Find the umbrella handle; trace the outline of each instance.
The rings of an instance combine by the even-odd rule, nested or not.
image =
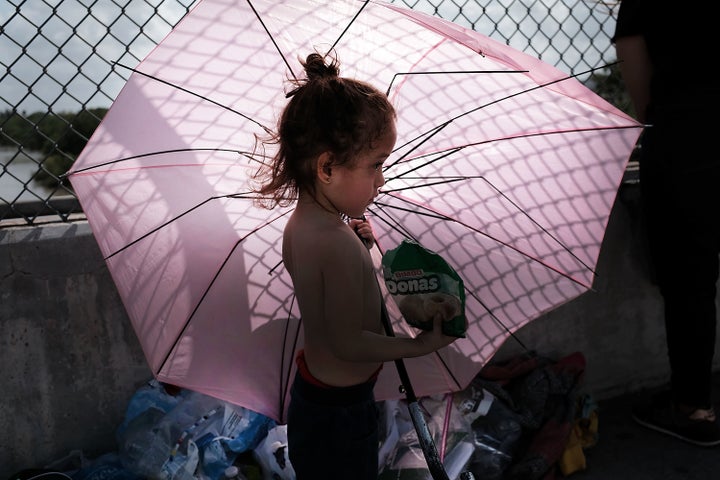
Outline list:
[[[408,404],[408,409],[414,426],[418,436],[419,442],[433,480],[450,480],[441,460],[417,399]],[[474,480],[473,474],[468,471],[460,472],[459,480]],[[408,384],[405,379],[403,384]],[[399,360],[400,364],[403,361]]]
[[[417,398],[410,382],[408,374],[402,359],[396,359],[395,363],[407,401],[410,415],[419,439],[420,444],[430,472],[434,480],[450,480],[441,461],[435,444],[431,435],[425,419],[419,406]],[[387,335],[390,336],[395,336],[391,326],[385,303],[382,300],[381,305],[382,322]],[[472,476],[467,479],[472,479]]]
[[[433,480],[450,480],[440,459],[436,446],[434,443],[426,421],[417,401],[413,401],[408,404],[408,409],[413,423],[425,458],[432,476]]]

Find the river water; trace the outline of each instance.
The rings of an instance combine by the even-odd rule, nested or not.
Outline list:
[[[42,153],[29,151],[15,156],[17,152],[17,148],[0,147],[0,200],[10,203],[17,201],[30,200],[37,200],[37,197],[27,190],[34,192],[39,197],[46,199],[50,194],[50,190],[43,187],[34,181],[31,181],[25,188],[24,184],[28,182],[39,169],[39,165],[34,161],[28,158],[28,156],[38,160],[43,158]]]

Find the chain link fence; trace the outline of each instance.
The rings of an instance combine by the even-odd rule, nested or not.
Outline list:
[[[196,0],[1,0],[0,5],[0,62],[3,68],[0,83],[0,226],[65,221],[82,218],[81,208],[63,174],[78,155],[131,72],[117,64],[135,67],[190,9]],[[615,62],[615,54],[610,39],[614,30],[618,1],[583,0],[394,0],[411,8],[444,18],[473,29],[539,58],[580,79],[621,108],[628,110],[627,102],[621,106],[617,76],[607,72],[599,77],[589,72]]]

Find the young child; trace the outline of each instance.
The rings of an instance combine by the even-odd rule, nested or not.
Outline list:
[[[382,168],[396,141],[395,111],[385,95],[367,83],[339,76],[339,66],[336,58],[327,63],[321,55],[313,53],[303,63],[307,78],[296,83],[280,119],[277,136],[272,140],[280,146],[272,163],[258,172],[259,194],[270,199],[269,207],[298,199],[295,209],[285,228],[283,240],[283,262],[291,277],[303,323],[305,344],[297,359],[298,371],[292,387],[287,423],[290,460],[299,480],[346,479],[376,479],[378,474],[378,420],[373,391],[376,377],[384,362],[428,354],[453,342],[457,338],[442,335],[439,317],[435,319],[435,328],[411,338],[385,336],[381,320],[381,295],[370,254],[364,240],[372,240],[372,230],[367,222],[359,220],[384,183]]]

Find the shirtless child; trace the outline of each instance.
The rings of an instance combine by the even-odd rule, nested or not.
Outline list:
[[[383,362],[428,354],[453,342],[456,337],[442,335],[440,324],[443,318],[438,314],[432,331],[423,331],[414,338],[385,336],[381,320],[381,296],[369,251],[359,236],[372,240],[370,225],[359,220],[343,221],[347,217],[360,219],[384,182],[382,167],[396,142],[395,111],[385,95],[367,83],[339,76],[337,60],[326,61],[320,54],[311,54],[303,64],[308,79],[298,82],[280,119],[276,142],[280,147],[271,165],[258,173],[260,195],[272,197],[269,207],[297,198],[296,207],[285,229],[283,240],[283,262],[292,279],[303,322],[305,345],[297,360],[299,368],[292,387],[288,416],[289,455],[298,480],[349,479],[367,480],[378,478],[378,417],[372,388]]]

